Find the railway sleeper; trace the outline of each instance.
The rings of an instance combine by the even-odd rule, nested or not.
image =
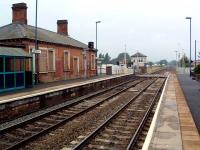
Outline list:
[[[93,144],[89,144],[88,147],[84,148],[83,149],[83,150],[87,150],[89,148],[94,150],[97,149],[95,150],[99,149],[103,150],[106,149],[104,150],[113,149],[118,149],[118,148],[123,146],[124,145],[119,146],[115,145],[105,145]],[[124,146],[125,148],[125,145]]]

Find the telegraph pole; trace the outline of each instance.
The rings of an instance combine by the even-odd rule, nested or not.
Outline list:
[[[126,60],[126,43],[125,45],[125,50],[124,57],[124,61],[125,67],[127,67]]]

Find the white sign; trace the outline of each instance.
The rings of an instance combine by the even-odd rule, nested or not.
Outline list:
[[[32,49],[32,53],[39,54],[41,54],[41,50]]]
[[[98,64],[102,64],[100,63],[103,61],[99,60],[97,62]]]

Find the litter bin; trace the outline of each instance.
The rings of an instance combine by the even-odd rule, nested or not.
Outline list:
[[[28,88],[34,87],[33,86],[33,81],[32,77],[33,77],[32,75],[32,71],[25,71],[25,87]]]
[[[112,75],[112,66],[107,66],[106,69],[106,75]]]

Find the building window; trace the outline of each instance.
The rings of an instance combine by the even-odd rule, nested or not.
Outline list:
[[[64,71],[70,70],[70,52],[68,51],[64,51]]]
[[[40,56],[39,59],[39,66],[40,72],[47,72],[47,50],[41,50]]]
[[[50,49],[49,51],[48,49],[48,71],[55,71],[55,58],[54,54],[55,56],[54,50]]]
[[[91,69],[95,69],[95,55],[93,53],[91,56]]]

